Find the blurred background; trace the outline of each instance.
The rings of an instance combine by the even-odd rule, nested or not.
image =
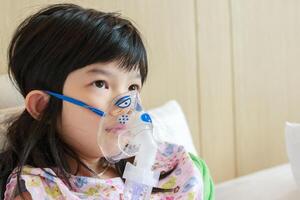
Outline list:
[[[87,0],[83,1],[31,0],[0,0],[0,74],[7,74],[7,48],[13,33],[17,26],[24,18],[40,8],[53,3],[69,2],[104,11],[115,11],[132,20],[138,28],[142,34],[148,51],[149,61],[149,77],[143,90],[143,101],[147,108],[159,106],[171,99],[177,100],[183,109],[193,136],[194,143],[200,156],[207,162],[214,180],[217,183],[287,162],[284,132],[285,121],[300,122],[300,69],[299,65],[300,53],[300,0],[200,0]]]

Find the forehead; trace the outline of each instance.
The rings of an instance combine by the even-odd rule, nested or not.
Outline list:
[[[141,81],[141,75],[139,69],[135,70],[128,71],[128,70],[121,68],[118,62],[110,62],[106,63],[96,63],[88,65],[82,68],[78,69],[74,71],[69,74],[68,79],[82,79],[90,77],[93,77],[101,75],[110,78],[121,78],[136,79],[140,79]]]
[[[96,74],[103,75],[112,77],[115,76],[122,76],[126,75],[130,77],[131,78],[139,78],[140,80],[141,76],[140,73],[138,69],[134,70],[128,71],[125,69],[121,68],[117,62],[111,62],[107,63],[97,63],[89,65],[83,68],[82,71],[84,74],[91,75],[98,75]]]

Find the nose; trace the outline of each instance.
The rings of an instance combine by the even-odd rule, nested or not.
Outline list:
[[[129,113],[130,109],[128,108],[126,109],[116,108],[114,109],[110,112],[110,115],[115,116],[123,115],[127,114],[131,114]]]
[[[109,95],[110,97],[110,102],[112,102],[119,97],[124,95],[125,93],[129,92],[128,88],[123,87],[119,87],[117,88],[113,88],[110,93]]]

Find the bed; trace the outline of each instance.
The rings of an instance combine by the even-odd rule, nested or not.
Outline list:
[[[294,179],[291,169],[290,164],[282,165],[267,169],[251,174],[218,184],[215,189],[216,191],[216,200],[300,200],[300,192]]]

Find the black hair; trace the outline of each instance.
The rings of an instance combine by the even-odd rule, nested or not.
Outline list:
[[[68,75],[73,71],[93,63],[117,61],[120,67],[126,71],[139,70],[143,84],[146,80],[148,71],[147,56],[145,48],[139,32],[129,20],[123,18],[117,13],[107,13],[85,8],[72,4],[55,4],[46,7],[25,19],[17,28],[10,43],[8,51],[8,70],[10,78],[20,92],[25,97],[32,90],[48,90],[62,93],[64,83]],[[76,160],[78,165],[86,167],[74,150],[60,138],[57,128],[57,120],[61,113],[62,102],[55,98],[51,97],[40,119],[36,120],[25,110],[11,122],[6,134],[6,146],[0,154],[0,195],[3,199],[8,177],[15,168],[19,169],[17,177],[17,187],[20,191],[20,175],[23,166],[28,165],[41,168],[52,167],[58,167],[64,178],[69,185],[70,167],[65,158],[66,154]],[[123,160],[116,164],[116,168],[121,177],[127,160]],[[166,172],[161,178],[170,174]],[[160,191],[157,187],[154,191]]]

